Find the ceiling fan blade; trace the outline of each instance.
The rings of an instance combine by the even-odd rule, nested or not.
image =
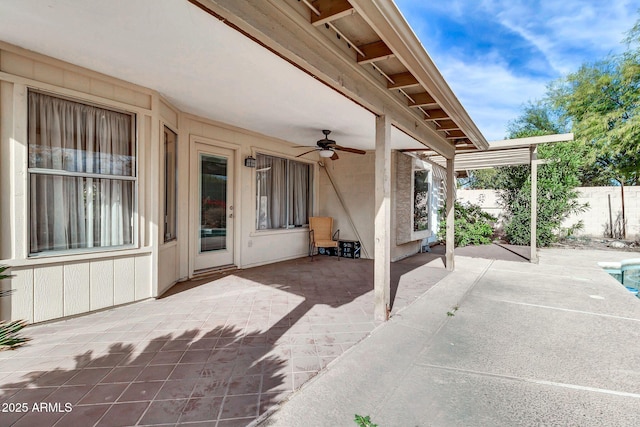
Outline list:
[[[338,160],[339,158],[338,154],[334,151],[333,155],[329,158],[332,160]]]
[[[361,150],[353,148],[344,147],[337,145],[333,145],[332,143],[331,147],[337,150],[346,151],[344,152],[349,152],[357,154],[365,154],[367,153],[363,150]]]
[[[312,148],[317,146],[311,145],[300,145],[292,147],[293,148]]]
[[[314,149],[298,155],[295,157],[301,157],[312,152],[314,152],[318,150]]]

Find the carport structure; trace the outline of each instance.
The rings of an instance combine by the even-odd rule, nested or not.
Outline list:
[[[530,165],[531,169],[531,226],[530,263],[538,263],[537,248],[537,169],[539,164],[545,164],[547,160],[537,158],[537,148],[539,144],[573,141],[574,133],[568,133],[506,140],[490,142],[488,150],[480,152],[472,146],[460,147],[460,153],[455,156],[455,173],[466,174],[471,170],[486,169],[505,166]],[[441,156],[435,155],[431,152],[427,154],[430,160],[441,165],[445,165],[445,159]]]

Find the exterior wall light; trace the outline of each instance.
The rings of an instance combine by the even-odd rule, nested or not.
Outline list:
[[[245,158],[244,163],[245,166],[251,168],[255,168],[256,166],[256,160],[254,157],[250,156]]]

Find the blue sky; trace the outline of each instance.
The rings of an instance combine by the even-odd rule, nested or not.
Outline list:
[[[523,105],[543,97],[548,83],[578,69],[582,64],[595,61],[624,50],[625,46],[622,42],[626,33],[639,18],[640,0],[460,0],[438,1],[416,0],[394,0],[441,72],[472,118],[489,141],[505,138],[507,123],[518,117]]]

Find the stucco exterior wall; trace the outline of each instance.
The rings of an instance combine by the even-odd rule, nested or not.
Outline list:
[[[563,222],[563,227],[569,227],[581,220],[583,221],[584,228],[575,232],[577,236],[609,237],[609,233],[612,223],[614,230],[619,229],[622,218],[622,200],[620,187],[609,186],[607,187],[578,187],[577,190],[580,194],[578,202],[582,204],[588,203],[589,207],[586,211],[578,214],[572,215]],[[627,238],[634,239],[640,238],[640,187],[634,186],[624,188],[625,202],[625,213],[627,228]],[[499,204],[497,191],[491,190],[476,190],[458,189],[458,200],[471,202],[480,205],[486,211],[499,217],[503,211]],[[539,203],[543,203],[542,199]]]
[[[320,201],[319,214],[334,217],[336,226],[340,231],[340,239],[353,240],[360,240],[363,246],[362,257],[372,259],[374,250],[375,184],[375,153],[369,152],[363,156],[341,154],[340,161],[325,161],[325,168],[320,170],[320,178],[319,197]],[[437,205],[442,202],[440,194],[444,194],[444,189],[440,187],[440,182],[444,175],[442,168],[436,165],[432,165],[435,190],[432,196],[432,214],[430,232],[418,237],[412,236],[412,223],[410,219],[413,212],[412,197],[413,157],[397,152],[392,152],[391,185],[391,203],[392,207],[391,230],[391,259],[395,261],[419,252],[423,238],[434,238],[437,231]],[[344,205],[340,201],[337,192],[341,195]],[[336,188],[332,184],[328,174],[332,178]]]
[[[360,240],[362,246],[361,257],[372,259],[374,254],[375,180],[375,155],[372,151],[364,155],[356,155],[348,153],[340,154],[340,159],[336,161],[328,160],[323,161],[324,166],[319,172],[319,203],[318,212],[320,216],[334,216],[334,228],[340,229],[340,238],[344,240]],[[344,205],[341,204],[338,194],[340,194]],[[335,187],[331,184],[330,175]]]

